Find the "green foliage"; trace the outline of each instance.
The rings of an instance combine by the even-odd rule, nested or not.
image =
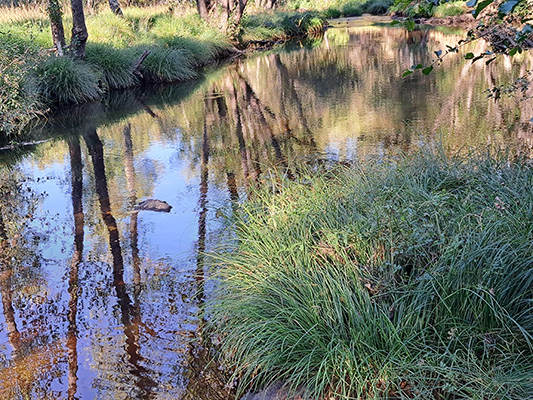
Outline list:
[[[317,34],[323,31],[326,22],[318,13],[309,11],[310,12],[278,12],[274,14],[259,14],[251,16],[245,16],[242,21],[243,32],[241,39],[244,42],[252,40],[284,40],[292,37]]]
[[[459,40],[456,45],[446,45],[446,49],[435,52],[437,58],[432,61],[430,65],[422,69],[423,74],[429,74],[435,65],[441,65],[444,57],[451,53],[457,53],[461,47],[476,40],[481,37],[488,41],[492,48],[476,54],[469,52],[463,57],[473,63],[483,59],[487,66],[496,60],[498,54],[506,54],[513,56],[521,53],[525,50],[533,48],[533,28],[530,22],[533,20],[533,12],[527,0],[471,0],[466,3],[444,3],[435,8],[432,0],[428,0],[411,2],[410,0],[397,0],[396,6],[391,7],[391,11],[401,11],[410,17],[445,16],[459,15],[470,6],[474,17],[481,18],[476,28],[469,30],[466,39]],[[498,99],[503,92],[508,93],[514,89],[514,93],[525,93],[529,85],[530,74],[527,72],[506,88],[498,86],[489,89],[489,96]],[[413,30],[415,26],[415,21],[409,17],[402,24],[409,30]],[[417,67],[412,67],[403,74],[404,78],[423,66],[419,63]],[[431,7],[422,12],[416,8],[425,5]],[[399,24],[400,22],[396,20],[391,24]]]
[[[74,59],[70,57],[56,57],[54,56],[37,65],[29,77],[27,88],[30,93],[35,93],[41,101],[50,104],[80,103],[97,100],[101,97],[102,91],[99,85],[99,75],[86,63]]]
[[[348,169],[305,169],[295,182],[277,174],[235,212],[236,238],[228,252],[213,256],[222,262],[217,294],[210,305],[213,328],[221,334],[224,353],[240,378],[241,390],[268,385],[276,381],[288,382],[293,389],[303,386],[310,398],[412,398],[525,399],[533,393],[533,342],[532,253],[533,167],[523,160],[508,162],[506,155],[447,158],[441,155],[422,153],[393,162],[377,162]]]
[[[293,10],[312,10],[319,11],[324,18],[333,18],[354,16],[358,16],[364,13],[377,14],[385,14],[392,4],[392,0],[323,0],[319,1],[303,0],[292,0],[287,2],[286,8]]]
[[[411,18],[421,18],[419,17],[427,18],[433,16],[436,7],[433,1],[429,0],[395,0],[394,5],[390,9],[390,11],[399,14],[404,15]]]
[[[63,13],[61,7],[60,3],[56,0],[49,0],[48,4],[47,5],[47,11],[51,21],[56,24],[62,22]]]
[[[87,18],[86,22],[91,42],[100,43],[119,48],[126,48],[136,43],[136,32],[134,31],[132,22],[109,11]]]
[[[105,81],[107,88],[116,89],[128,88],[139,84],[139,79],[133,73],[131,68],[138,56],[137,52],[133,49],[130,50],[120,49],[100,44],[89,43],[86,50],[88,62],[93,65],[95,70],[101,71],[102,76]]]
[[[443,3],[437,6],[433,11],[433,16],[441,18],[444,17],[456,16],[460,15],[465,14],[469,11],[466,5],[466,2],[462,1],[458,1],[456,2],[449,2]]]
[[[26,72],[27,65],[32,65],[38,58],[37,54],[30,48],[26,47],[12,35],[8,33],[0,33],[0,131],[7,135],[13,135],[34,116],[38,113],[39,107],[36,98],[23,91],[24,79]]]
[[[199,74],[193,69],[194,65],[191,61],[191,54],[185,50],[179,49],[153,48],[143,64],[145,77],[151,81],[156,82],[169,82],[186,80],[196,78]]]

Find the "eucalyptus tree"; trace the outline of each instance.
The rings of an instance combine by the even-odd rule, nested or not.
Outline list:
[[[83,5],[83,0],[71,0],[71,5],[73,25],[72,30],[70,49],[75,58],[84,59],[86,54],[85,52],[86,42],[88,38],[88,33],[85,20]],[[59,56],[63,56],[67,48],[65,40],[64,29],[62,19],[62,10],[58,0],[48,0],[47,11],[50,20],[52,37],[54,45]]]
[[[88,37],[88,33],[85,21],[85,18],[83,6],[83,0],[71,0],[71,4],[72,16],[73,23],[71,45],[71,49],[75,57],[79,59],[84,59],[86,55],[85,47]]]
[[[61,7],[58,0],[49,0],[47,6],[47,12],[50,20],[51,26],[52,39],[58,55],[61,56],[63,55],[66,45],[65,41],[64,30],[62,19],[62,12]]]

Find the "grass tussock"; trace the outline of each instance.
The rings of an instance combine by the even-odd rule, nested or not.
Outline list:
[[[447,2],[439,5],[435,8],[433,12],[433,16],[439,18],[456,16],[465,14],[469,12],[469,8],[466,6],[466,2],[462,1],[457,1],[453,2]]]
[[[141,55],[134,49],[125,50],[98,44],[89,43],[86,50],[88,63],[93,66],[100,72],[106,88],[115,89],[120,89],[132,87],[139,84],[139,78],[132,72],[132,66],[137,58]]]
[[[153,82],[169,82],[192,79],[197,77],[198,75],[191,60],[191,56],[188,51],[181,49],[174,49],[154,48],[144,63],[144,76]]]
[[[86,23],[89,34],[90,42],[105,45],[109,47],[120,48],[126,48],[135,44],[137,38],[137,34],[134,30],[134,24],[129,20],[119,16],[111,12],[104,12],[87,18],[87,23]]]
[[[44,102],[50,104],[55,104],[80,103],[97,100],[101,97],[102,91],[99,84],[99,74],[95,71],[86,63],[78,61],[70,57],[50,57],[45,61],[37,65],[28,79],[27,90],[36,95]]]
[[[306,398],[378,399],[387,398],[434,399],[524,399],[533,396],[533,234],[533,166],[525,161],[509,162],[503,155],[449,158],[425,153],[392,162],[375,162],[352,168],[307,169],[296,182],[274,176],[268,189],[259,190],[250,200],[239,206],[236,215],[236,239],[228,252],[217,256],[223,263],[219,277],[219,294],[212,300],[212,327],[221,334],[224,354],[240,380],[240,391],[263,387],[279,380],[306,391]]]

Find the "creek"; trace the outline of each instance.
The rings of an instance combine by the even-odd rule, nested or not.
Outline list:
[[[471,43],[458,54],[450,54],[429,76],[417,73],[401,79],[402,72],[416,63],[429,64],[437,51],[457,43],[466,33],[450,27],[417,29],[411,33],[376,19],[337,24],[318,39],[293,43],[228,64],[210,68],[202,79],[184,84],[113,93],[106,102],[64,109],[29,138],[38,144],[0,152],[0,399],[233,399],[222,372],[213,363],[201,316],[205,299],[217,288],[203,280],[211,274],[203,256],[230,234],[227,220],[221,217],[271,167],[291,174],[294,163],[313,158],[335,161],[357,161],[416,150],[424,145],[440,146],[449,153],[485,144],[529,149],[533,144],[533,102],[504,98],[495,103],[486,93],[502,77],[508,83],[533,67],[533,57],[524,54],[513,59],[502,58],[488,65],[482,61],[472,64],[461,57],[467,52],[485,52],[484,43]],[[135,205],[146,199],[158,199],[173,206],[169,213],[135,209]]]

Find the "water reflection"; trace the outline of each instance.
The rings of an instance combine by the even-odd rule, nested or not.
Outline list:
[[[533,65],[530,56],[486,64],[467,64],[459,57],[446,57],[443,66],[429,76],[415,75],[403,80],[398,77],[412,64],[430,61],[433,52],[457,41],[461,33],[432,30],[409,32],[392,28],[361,26],[328,30],[323,41],[309,46],[293,45],[216,69],[202,80],[183,85],[116,93],[105,104],[90,104],[64,112],[45,127],[33,131],[34,138],[54,137],[30,149],[0,155],[0,299],[0,398],[71,399],[233,399],[231,388],[225,387],[225,376],[212,361],[211,338],[204,333],[203,304],[216,288],[203,284],[210,271],[204,256],[228,231],[217,217],[219,210],[235,204],[268,168],[276,168],[290,177],[295,174],[294,160],[315,156],[337,160],[362,159],[400,150],[410,151],[422,143],[440,140],[448,150],[489,142],[532,146],[533,102],[504,99],[497,103],[487,99],[484,90],[503,79],[510,82]],[[150,198],[165,200],[174,207],[169,214],[133,210],[135,203]],[[482,52],[482,42],[464,51]]]
[[[77,388],[78,354],[77,349],[78,339],[77,317],[78,299],[80,293],[79,286],[79,267],[83,257],[84,231],[84,219],[82,199],[83,189],[83,174],[82,157],[79,138],[74,136],[67,139],[69,150],[71,169],[71,180],[72,184],[71,193],[74,224],[74,249],[70,265],[68,292],[70,296],[69,301],[67,340],[66,344],[68,357],[68,400],[75,399]]]

